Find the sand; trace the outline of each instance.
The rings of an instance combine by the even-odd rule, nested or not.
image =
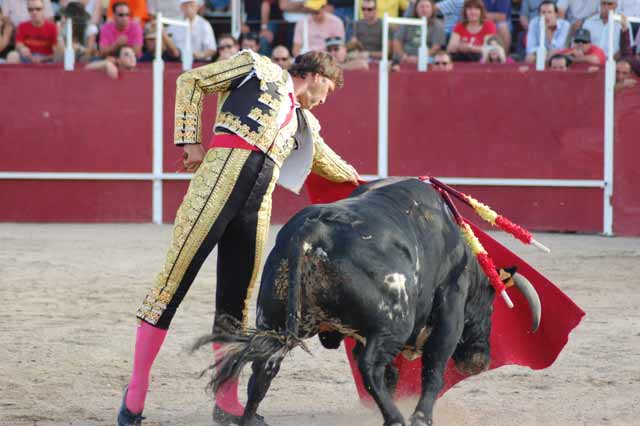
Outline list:
[[[4,303],[0,313],[0,426],[114,425],[122,391],[130,373],[135,329],[134,312],[146,293],[163,258],[171,230],[170,226],[136,225],[0,224],[0,289]],[[461,382],[438,401],[435,414],[436,425],[564,426],[640,424],[640,239],[539,233],[536,238],[554,250],[549,256],[523,246],[503,234],[492,234],[544,273],[588,313],[555,364],[546,370],[536,371],[510,365]],[[211,330],[215,282],[215,251],[197,278],[179,310],[154,367],[143,425],[211,425],[211,399],[204,393],[205,379],[197,379],[197,374],[212,358],[207,349],[192,355],[186,350],[196,338]],[[359,404],[344,352],[323,350],[315,338],[310,341],[313,357],[298,349],[285,362],[260,410],[272,426],[382,425],[380,414]],[[402,403],[403,414],[410,415],[413,402]],[[270,248],[277,228],[273,227]]]

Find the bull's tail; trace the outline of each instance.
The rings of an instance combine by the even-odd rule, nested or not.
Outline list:
[[[246,364],[257,361],[269,363],[281,361],[289,350],[291,350],[284,335],[275,331],[238,328],[239,332],[235,333],[217,331],[210,335],[201,338],[194,344],[192,351],[215,342],[222,345],[221,352],[216,353],[215,362],[206,369],[201,372],[200,377],[211,371],[211,380],[206,388],[215,394],[224,383],[238,377]]]

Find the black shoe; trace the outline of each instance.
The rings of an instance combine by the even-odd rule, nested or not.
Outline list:
[[[227,412],[223,410],[216,405],[213,411],[213,420],[215,425],[220,426],[229,426],[240,425],[241,423],[242,416],[237,416]],[[257,426],[269,426],[265,421],[263,416],[256,414],[255,419],[254,425]]]
[[[124,387],[124,392],[121,406],[118,414],[117,421],[118,426],[141,426],[143,418],[142,413],[135,414],[130,412],[126,406],[126,397],[128,389],[128,385]]]

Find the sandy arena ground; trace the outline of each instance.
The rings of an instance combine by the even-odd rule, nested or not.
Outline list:
[[[146,293],[161,262],[171,231],[169,226],[137,225],[36,225],[0,224],[0,288],[4,305],[0,311],[0,426],[114,425],[122,390],[130,373],[135,327],[134,312]],[[443,397],[436,407],[436,424],[473,426],[606,425],[640,425],[640,239],[538,233],[537,238],[554,250],[546,256],[501,234],[493,234],[555,282],[588,313],[563,352],[552,368],[536,372],[522,367],[505,367],[462,382]],[[165,344],[154,366],[144,425],[211,425],[209,397],[204,393],[205,380],[195,376],[211,359],[208,350],[191,355],[186,350],[195,339],[210,330],[213,311],[215,264],[213,255],[195,282],[177,314]],[[314,357],[297,350],[285,363],[260,411],[273,426],[382,425],[381,416],[359,404],[343,350],[327,352],[315,339],[311,341]],[[411,414],[411,403],[404,403],[403,413]]]

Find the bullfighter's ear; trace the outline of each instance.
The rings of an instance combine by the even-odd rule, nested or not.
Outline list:
[[[517,266],[511,266],[513,267],[499,268],[498,272],[500,279],[504,284],[507,288],[511,287],[514,285],[513,278],[517,270]]]

